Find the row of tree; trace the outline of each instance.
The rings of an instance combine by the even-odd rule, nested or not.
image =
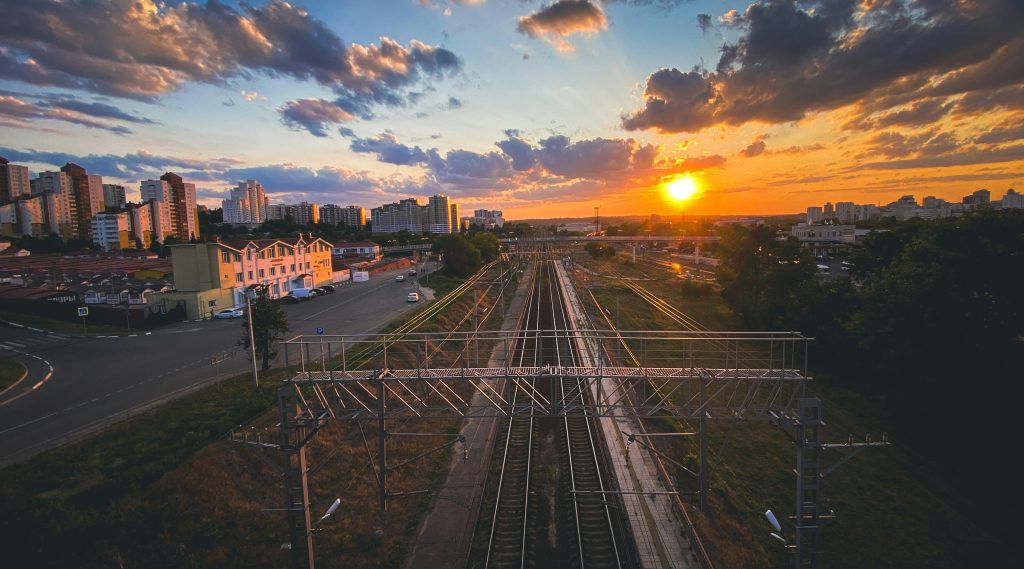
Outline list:
[[[1012,471],[991,463],[986,467],[965,456],[996,458],[1012,444],[1011,433],[1016,432],[1015,395],[1024,362],[1024,210],[984,211],[955,219],[908,222],[870,235],[850,254],[851,278],[822,283],[815,275],[815,264],[792,239],[779,239],[773,231],[758,227],[729,229],[721,241],[719,279],[724,300],[754,328],[801,330],[813,338],[812,367],[817,375],[840,382],[880,399],[889,409],[900,442],[948,469],[950,476],[960,482],[980,518],[992,521],[1008,515],[1001,503],[1013,481]]]

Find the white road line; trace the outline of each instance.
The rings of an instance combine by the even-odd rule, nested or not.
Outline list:
[[[0,431],[0,434],[2,434],[16,430],[38,422],[44,420],[57,414],[59,412],[54,412],[47,415],[43,416],[37,418],[15,426],[7,428],[7,429]]]

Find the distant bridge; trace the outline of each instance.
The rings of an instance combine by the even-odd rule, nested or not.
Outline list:
[[[675,236],[551,236],[512,238],[501,239],[502,243],[508,244],[525,243],[548,243],[603,242],[637,243],[646,242],[717,242],[721,238],[717,236],[695,235]]]

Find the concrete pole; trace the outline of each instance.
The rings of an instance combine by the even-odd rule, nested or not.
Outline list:
[[[247,290],[246,296],[247,318],[252,362],[255,387],[259,388],[258,367],[256,360],[256,352],[254,340],[253,317],[250,298]]]

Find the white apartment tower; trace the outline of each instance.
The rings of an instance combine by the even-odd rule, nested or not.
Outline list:
[[[262,223],[268,220],[268,208],[269,202],[262,184],[256,180],[247,180],[239,183],[237,187],[231,191],[229,198],[222,201],[224,222],[231,223]]]

